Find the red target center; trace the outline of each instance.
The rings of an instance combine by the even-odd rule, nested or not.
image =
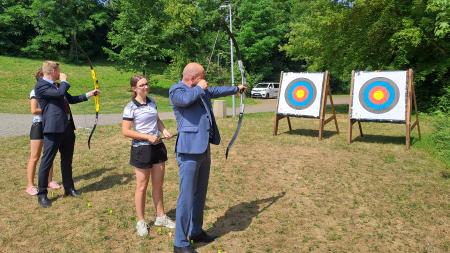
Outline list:
[[[308,93],[308,89],[305,88],[307,87],[301,86],[297,87],[296,87],[293,92],[293,97],[297,102],[301,102],[308,98],[309,94]]]
[[[372,103],[377,104],[381,104],[385,103],[388,99],[389,97],[389,93],[385,87],[379,86],[375,86],[369,93],[369,99]]]

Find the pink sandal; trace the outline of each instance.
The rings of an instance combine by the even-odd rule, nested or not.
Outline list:
[[[62,187],[55,181],[51,181],[50,183],[49,181],[48,188],[53,189],[59,189]]]
[[[38,190],[36,186],[29,186],[31,187],[27,187],[26,190],[26,191],[29,195],[34,196],[38,194]]]

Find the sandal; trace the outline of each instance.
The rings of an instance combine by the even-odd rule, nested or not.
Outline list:
[[[29,195],[34,196],[38,194],[38,190],[36,186],[29,186],[31,187],[27,187],[26,190],[26,191]]]
[[[50,183],[49,181],[48,188],[53,189],[59,189],[62,187],[55,181],[51,181]]]

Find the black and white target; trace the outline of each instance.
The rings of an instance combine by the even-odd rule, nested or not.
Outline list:
[[[318,117],[320,113],[320,104],[322,95],[323,85],[324,73],[299,73],[287,72],[283,73],[278,104],[278,108],[277,113],[282,114],[300,116],[305,116]]]
[[[383,72],[359,72],[355,73],[354,87],[353,92],[353,99],[352,118],[356,119],[379,120],[386,120],[401,121],[405,120],[405,96],[407,91],[406,78],[406,71],[387,71]]]

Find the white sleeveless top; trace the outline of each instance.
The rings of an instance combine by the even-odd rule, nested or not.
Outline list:
[[[42,115],[40,114],[37,115],[33,114],[32,123],[42,122]],[[29,96],[30,101],[32,99],[36,99],[37,101],[37,98],[36,98],[34,89],[32,89]],[[39,102],[38,105],[39,107]]]

